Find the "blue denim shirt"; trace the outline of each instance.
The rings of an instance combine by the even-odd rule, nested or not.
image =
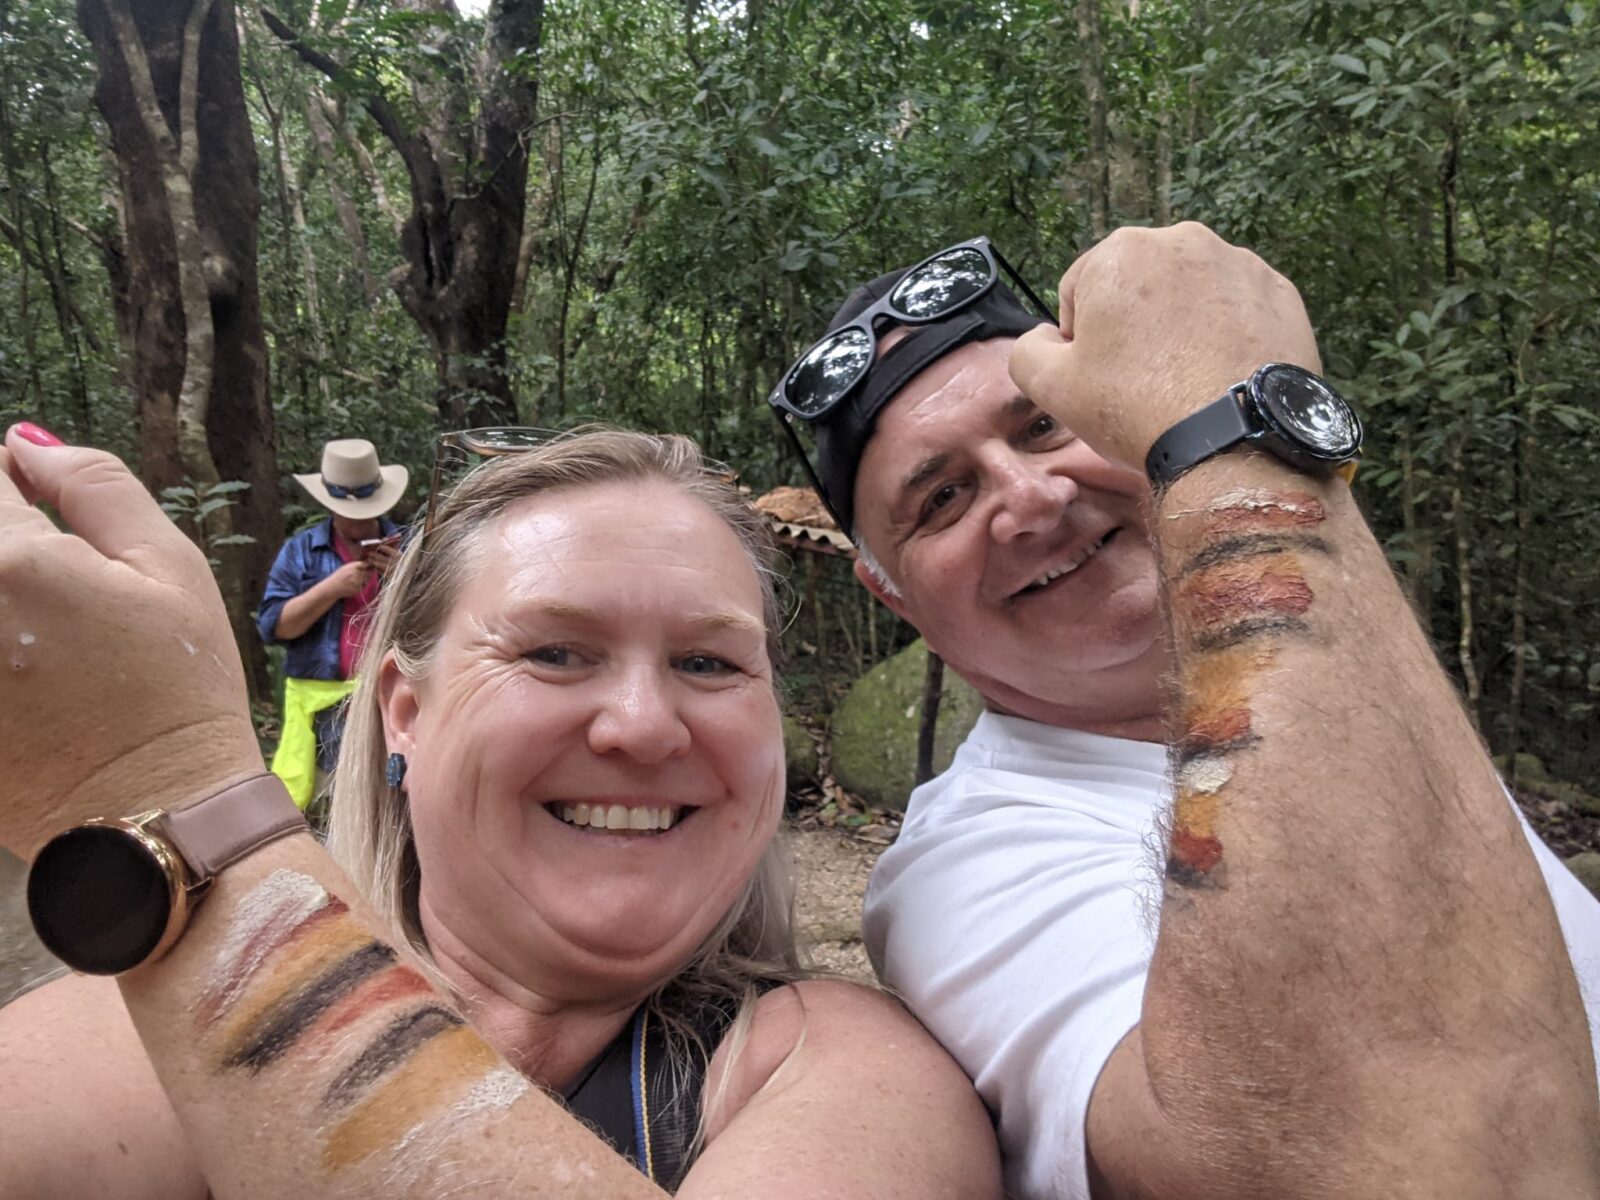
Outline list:
[[[283,644],[287,651],[284,674],[297,679],[340,680],[339,642],[344,620],[345,600],[338,601],[300,637],[286,640],[275,637],[275,630],[286,601],[304,593],[344,565],[334,546],[331,516],[287,539],[272,566],[257,618],[258,631],[267,644]],[[380,520],[381,537],[397,532],[399,526],[385,518]]]

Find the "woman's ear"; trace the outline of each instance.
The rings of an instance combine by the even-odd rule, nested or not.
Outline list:
[[[420,696],[417,683],[401,670],[392,651],[384,654],[378,669],[378,694],[387,751],[391,753],[409,754],[413,751],[415,725],[420,712]]]

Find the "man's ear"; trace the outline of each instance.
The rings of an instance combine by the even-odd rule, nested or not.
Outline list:
[[[901,597],[889,591],[867,566],[859,556],[853,563],[855,576],[875,598],[891,610],[895,615],[912,624]]]
[[[414,730],[420,711],[420,697],[416,682],[402,672],[392,651],[384,654],[378,670],[378,692],[387,752],[410,754],[415,748]]]

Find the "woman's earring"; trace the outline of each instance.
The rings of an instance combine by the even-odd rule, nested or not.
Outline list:
[[[404,780],[407,768],[407,761],[404,755],[399,753],[392,753],[387,757],[386,770],[386,782],[390,788],[399,788]]]

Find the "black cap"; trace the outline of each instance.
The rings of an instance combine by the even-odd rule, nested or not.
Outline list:
[[[814,423],[820,477],[827,492],[826,498],[847,535],[854,535],[854,489],[859,461],[873,433],[878,414],[915,375],[946,354],[970,342],[1002,337],[1015,338],[1050,319],[1027,311],[1010,289],[997,280],[983,298],[943,320],[907,327],[911,332],[870,364],[867,378],[849,397]],[[838,330],[888,293],[910,267],[880,276],[854,291],[830,321],[827,332]]]

